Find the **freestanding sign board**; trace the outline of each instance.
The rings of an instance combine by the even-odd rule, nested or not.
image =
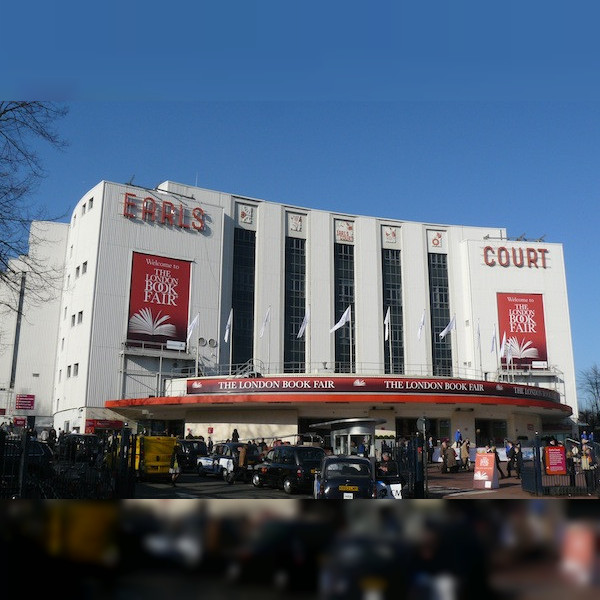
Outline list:
[[[498,473],[495,463],[495,453],[477,453],[476,456],[474,472],[474,489],[495,489],[499,488]]]
[[[566,458],[566,450],[564,446],[546,446],[544,449],[546,475],[567,475]]]

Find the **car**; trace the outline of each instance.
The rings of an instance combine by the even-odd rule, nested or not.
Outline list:
[[[330,455],[323,458],[320,469],[316,471],[313,492],[315,499],[356,499],[377,498],[377,485],[374,475],[373,463],[368,457]]]
[[[44,478],[52,476],[54,472],[54,462],[55,458],[52,450],[46,442],[31,439],[27,441],[27,473]],[[17,477],[19,472],[22,453],[22,440],[18,439],[6,439],[3,447],[3,451],[0,457],[0,475],[8,478]]]
[[[256,487],[268,486],[281,488],[288,494],[292,494],[298,491],[305,490],[310,491],[313,485],[315,474],[325,455],[325,451],[318,446],[298,445],[282,445],[268,451],[262,462],[255,465],[251,483]]]
[[[237,442],[216,443],[212,453],[207,456],[199,456],[197,460],[197,473],[202,477],[209,475],[221,477],[226,480],[232,476],[239,460],[239,448],[246,446],[246,468],[248,471],[247,479],[249,480],[255,464],[259,463],[259,450],[257,446],[252,444]]]
[[[198,457],[203,456],[207,456],[208,452],[206,444],[203,440],[197,439],[182,439],[177,441],[176,448],[178,462],[181,468],[185,471],[196,470],[198,462]]]

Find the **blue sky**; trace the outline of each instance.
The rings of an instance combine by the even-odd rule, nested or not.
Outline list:
[[[305,3],[294,6],[282,2],[201,3],[193,10],[175,1],[169,14],[154,8],[138,11],[136,3],[107,4],[90,17],[85,28],[74,27],[60,10],[48,12],[46,25],[28,32],[37,45],[12,54],[4,72],[5,97],[65,100],[71,112],[57,127],[70,146],[64,153],[39,148],[48,175],[33,199],[54,215],[69,211],[87,190],[103,179],[152,187],[165,179],[278,202],[338,211],[426,222],[506,227],[510,237],[525,236],[564,244],[576,370],[600,362],[594,338],[600,328],[597,227],[600,186],[600,42],[597,3],[586,0],[562,6],[547,2],[507,2],[495,6],[472,0],[448,2]],[[0,46],[22,42],[19,28],[7,28]],[[13,19],[25,18],[15,6]]]

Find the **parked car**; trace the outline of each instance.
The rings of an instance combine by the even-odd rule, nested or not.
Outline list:
[[[311,490],[313,485],[316,471],[319,467],[325,455],[325,451],[321,447],[304,445],[290,446],[283,445],[272,449],[268,452],[261,463],[255,465],[251,483],[256,487],[260,487],[264,485],[281,488],[289,495],[301,490]]]
[[[52,475],[54,466],[54,454],[50,447],[47,443],[31,439],[27,441],[27,472],[32,475],[36,475],[44,478]],[[8,478],[17,477],[19,472],[22,453],[22,440],[18,439],[8,439],[4,442],[0,459],[0,475]]]
[[[176,450],[180,467],[185,471],[196,470],[199,456],[208,456],[207,444],[202,440],[192,439],[183,439],[177,441]]]
[[[377,486],[374,476],[373,463],[366,457],[333,455],[324,457],[320,468],[315,475],[314,492],[315,499],[354,499],[377,498]]]
[[[212,453],[207,456],[200,456],[197,460],[197,473],[202,477],[209,475],[221,477],[226,480],[234,473],[234,469],[239,465],[239,448],[246,446],[246,468],[248,472],[247,478],[249,481],[254,468],[259,461],[259,450],[257,446],[252,444],[237,442],[216,443]]]

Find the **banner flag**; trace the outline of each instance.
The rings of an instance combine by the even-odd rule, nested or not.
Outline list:
[[[199,317],[199,313],[197,313],[197,314],[190,324],[188,325],[187,334],[187,343],[189,344],[190,339],[194,329],[198,323]]]
[[[232,324],[233,312],[233,308],[231,308],[228,320],[226,326],[224,338],[226,344],[229,340],[230,332]]]
[[[307,309],[300,328],[297,335],[297,339],[301,338],[304,334],[307,326],[310,319],[310,311],[311,310]]]
[[[494,352],[496,349],[496,343],[497,345],[496,336],[496,332],[495,325],[494,323],[493,330],[493,334],[491,348],[490,352]]]
[[[447,334],[454,329],[455,329],[455,323],[456,325],[455,319],[455,315],[454,315],[451,320],[446,327],[439,335],[440,339],[444,339]]]
[[[332,333],[343,326],[348,322],[350,321],[351,317],[351,306],[348,306],[348,307],[343,314],[339,321],[330,329],[330,333]]]
[[[259,337],[262,338],[264,334],[266,326],[270,321],[271,304],[269,306],[265,314],[265,315],[260,332]]]
[[[500,347],[500,356],[501,358],[505,356],[506,346],[506,332],[504,332],[503,335],[502,341]]]
[[[425,323],[425,310],[424,308],[422,315],[418,328],[418,339],[420,342],[422,334],[422,333]]]
[[[389,339],[390,315],[390,308],[388,305],[388,307],[385,318],[384,319],[385,333],[384,335],[385,341],[388,341]]]

